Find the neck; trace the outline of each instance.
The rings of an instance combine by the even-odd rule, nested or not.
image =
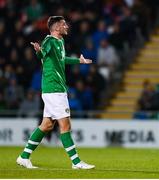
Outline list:
[[[52,34],[50,35],[58,39],[61,39],[62,38],[62,34],[61,36],[58,32],[54,31],[54,32],[49,33]]]

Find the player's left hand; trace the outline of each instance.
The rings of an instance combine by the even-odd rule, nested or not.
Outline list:
[[[83,64],[91,64],[92,62],[92,60],[84,58],[84,57],[81,53],[80,59],[80,63]]]
[[[32,42],[29,44],[33,45],[34,48],[36,52],[37,52],[41,51],[41,47],[40,47],[39,43],[35,42],[36,43]]]

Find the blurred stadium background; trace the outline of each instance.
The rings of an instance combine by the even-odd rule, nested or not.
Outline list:
[[[88,58],[93,59],[93,65],[85,65],[67,66],[66,72],[69,89],[69,100],[72,116],[72,130],[77,146],[90,147],[122,146],[127,147],[152,147],[159,148],[159,0],[75,0],[70,2],[69,0],[25,0],[21,1],[15,0],[0,0],[0,146],[24,145],[29,135],[41,120],[43,105],[40,95],[41,67],[41,63],[37,58],[33,49],[30,44],[31,40],[41,42],[44,37],[49,33],[46,26],[47,18],[51,15],[63,15],[67,20],[70,26],[70,33],[65,39],[66,52],[68,56],[75,56],[79,57],[81,53]],[[46,136],[48,137],[42,142],[46,145],[56,146],[61,144],[58,139],[58,126],[54,131]]]

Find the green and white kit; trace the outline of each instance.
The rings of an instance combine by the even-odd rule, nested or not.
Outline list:
[[[44,110],[43,117],[50,117],[57,120],[70,116],[68,100],[67,95],[67,89],[65,75],[65,64],[75,64],[80,63],[80,60],[76,58],[69,58],[65,56],[64,42],[63,39],[58,39],[52,36],[47,36],[42,43],[41,51],[36,54],[42,61],[43,66],[42,81],[42,98],[44,102]],[[33,151],[37,148],[44,137],[46,133],[44,132],[39,127],[34,130],[29,139],[22,153],[17,159],[16,163],[27,168],[38,168],[33,166],[29,158]],[[80,160],[75,145],[71,136],[71,132],[69,131],[60,134],[60,138],[64,148],[66,151],[72,163],[72,169],[91,169],[95,167],[94,165],[90,165]]]
[[[41,47],[41,51],[37,52],[37,57],[41,59],[43,68],[42,73],[42,98],[44,102],[44,114],[43,112],[44,117],[50,117],[54,119],[58,119],[70,116],[68,109],[69,109],[67,94],[67,89],[65,73],[65,65],[68,64],[79,64],[80,62],[79,58],[74,58],[66,57],[65,55],[64,40],[62,39],[58,39],[50,35],[48,35],[43,41]]]

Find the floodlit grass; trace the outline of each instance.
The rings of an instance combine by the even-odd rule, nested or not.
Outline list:
[[[90,178],[90,179],[97,178],[138,178],[159,178],[159,150],[155,149],[134,149],[112,148],[79,148],[78,152],[80,155],[81,159],[89,163],[97,165],[94,170],[72,170],[70,161],[65,152],[62,148],[55,148],[43,147],[41,146],[33,153],[32,158],[33,165],[38,166],[40,169],[26,169],[20,166],[15,163],[17,157],[23,148],[21,147],[0,147],[0,178],[39,178],[53,178]]]

